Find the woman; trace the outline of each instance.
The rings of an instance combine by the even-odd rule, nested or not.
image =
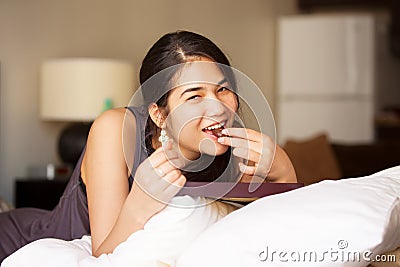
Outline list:
[[[191,32],[180,31],[164,35],[152,47],[144,58],[140,72],[140,80],[143,96],[148,108],[121,108],[104,112],[93,124],[88,137],[87,145],[76,167],[69,183],[57,207],[51,212],[34,209],[18,209],[0,215],[0,260],[31,241],[47,237],[71,240],[90,233],[92,237],[92,252],[94,256],[112,252],[117,245],[124,241],[133,233],[141,229],[146,222],[165,207],[169,201],[188,180],[214,180],[221,176],[221,170],[228,166],[232,154],[237,158],[247,160],[237,163],[240,171],[248,177],[254,176],[274,182],[295,182],[296,178],[292,164],[281,148],[276,147],[269,137],[255,131],[243,128],[231,128],[234,122],[233,115],[239,107],[238,97],[235,92],[235,83],[230,72],[222,70],[216,63],[230,66],[229,61],[219,48],[207,38]],[[156,74],[171,68],[175,71],[170,72],[166,83],[156,87],[146,87],[146,82]],[[212,162],[204,170],[186,169],[195,161],[205,154],[213,156]],[[192,74],[206,77],[206,81],[212,76],[212,82],[186,83],[193,80]],[[174,70],[174,66],[185,63],[190,65]],[[202,64],[190,64],[195,62],[208,63],[205,69]]]

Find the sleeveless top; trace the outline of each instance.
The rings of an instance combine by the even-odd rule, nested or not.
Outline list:
[[[55,208],[51,211],[33,208],[21,208],[2,213],[0,213],[0,263],[9,255],[24,245],[36,240],[44,238],[56,238],[66,240],[71,240],[79,238],[90,233],[87,199],[80,173],[84,150],[81,155],[59,202]],[[127,107],[135,115],[136,121],[136,148],[132,173],[134,174],[137,168],[147,157],[144,136],[144,130],[147,117],[147,109],[144,106],[140,107]],[[132,174],[129,178],[129,187],[131,187],[133,182]]]

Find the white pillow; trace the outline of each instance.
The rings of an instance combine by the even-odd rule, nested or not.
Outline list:
[[[228,215],[202,233],[181,256],[177,262],[177,267],[227,266],[231,267],[282,266],[366,266],[374,259],[375,255],[400,247],[400,166],[370,176],[336,181],[325,181],[281,194],[265,197],[254,202]]]
[[[104,254],[97,258],[91,256],[91,238],[87,236],[72,241],[68,241],[52,238],[48,238],[35,241],[21,248],[4,260],[0,267],[114,267],[137,266],[156,267],[173,265],[176,259],[188,245],[196,239],[200,233],[230,212],[236,209],[236,207],[225,203],[213,201],[210,205],[210,201],[202,197],[179,196],[172,199],[171,204],[150,219],[142,229],[134,233],[124,242],[117,246],[113,253]]]

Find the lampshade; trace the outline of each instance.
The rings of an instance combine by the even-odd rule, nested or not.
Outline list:
[[[103,111],[108,108],[125,106],[129,103],[132,93],[134,74],[132,65],[126,61],[109,59],[79,58],[65,58],[50,60],[43,63],[41,71],[40,100],[40,115],[43,120],[66,121],[93,121]]]

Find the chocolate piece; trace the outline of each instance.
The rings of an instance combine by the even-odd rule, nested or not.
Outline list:
[[[219,138],[220,137],[227,137],[229,136],[222,133],[223,128],[216,128],[218,129],[213,129],[212,131],[213,135],[214,135]]]

